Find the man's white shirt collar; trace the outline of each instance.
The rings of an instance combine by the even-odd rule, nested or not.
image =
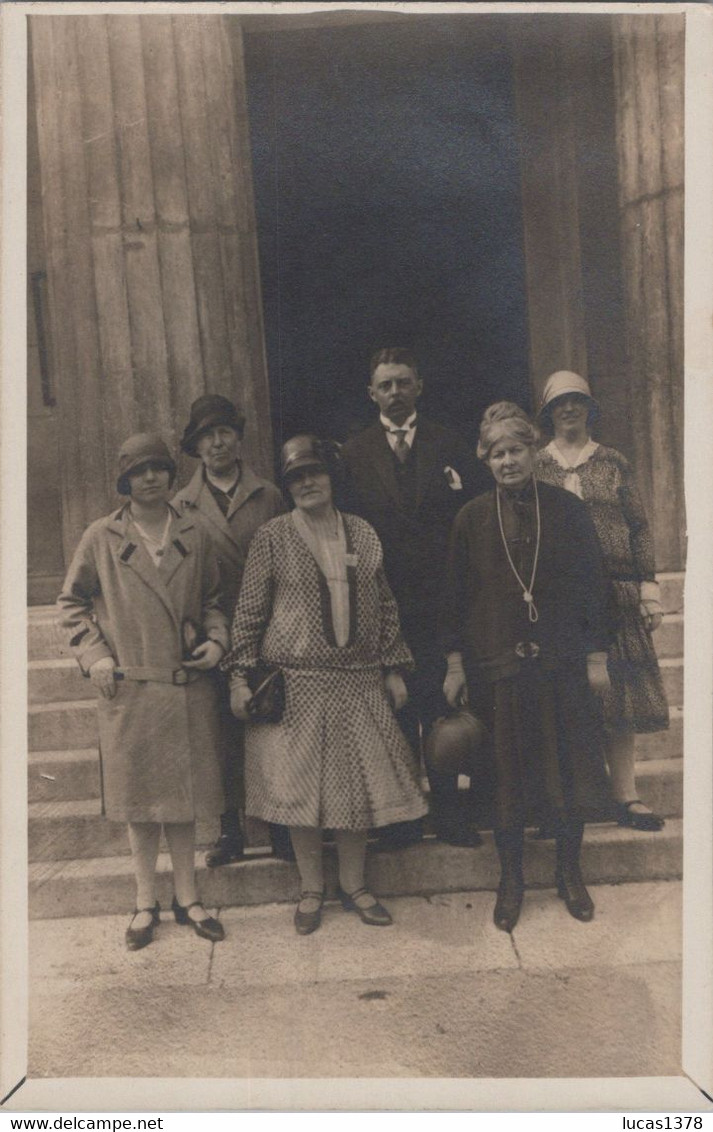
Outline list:
[[[404,436],[403,439],[410,448],[414,442],[417,420],[417,413],[415,412],[401,425],[397,426],[382,413],[379,420],[386,431],[387,441],[393,450],[398,440],[398,433],[403,432]]]

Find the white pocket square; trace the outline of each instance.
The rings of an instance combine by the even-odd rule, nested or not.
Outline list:
[[[462,490],[462,481],[456,470],[449,466],[445,466],[444,471],[449,486],[453,491]]]

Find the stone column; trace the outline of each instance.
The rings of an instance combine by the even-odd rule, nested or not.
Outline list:
[[[219,15],[39,15],[29,17],[50,309],[60,434],[64,548],[68,556],[87,523],[114,505],[114,464],[117,447],[131,431],[160,430],[175,451],[192,399],[206,391],[219,392],[241,402],[247,414],[246,455],[260,473],[271,473],[272,446],[253,200],[245,82],[239,38]]]
[[[637,470],[654,533],[658,570],[679,570],[685,563],[685,510],[683,490],[683,176],[684,16],[662,14],[612,16],[616,101],[617,148],[619,167],[619,199],[629,367],[630,407]]]

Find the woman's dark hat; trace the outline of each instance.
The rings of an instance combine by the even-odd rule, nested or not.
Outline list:
[[[454,775],[460,774],[471,775],[475,772],[480,754],[487,739],[488,733],[484,724],[471,712],[465,709],[460,709],[438,719],[433,725],[426,739],[424,750],[426,764],[429,769],[441,774]]]
[[[281,477],[286,480],[290,478],[292,474],[306,467],[310,467],[324,471],[328,471],[322,444],[315,435],[305,434],[300,434],[287,441],[283,446],[281,456]]]
[[[246,418],[231,401],[219,394],[204,394],[192,403],[190,421],[185,429],[181,442],[181,450],[193,457],[197,457],[196,444],[203,432],[222,425],[233,429],[242,437]]]
[[[116,487],[119,494],[124,495],[130,495],[129,476],[134,473],[144,464],[153,463],[169,471],[172,483],[176,473],[176,465],[165,443],[159,435],[150,433],[139,433],[131,436],[122,444],[118,457],[118,475]]]

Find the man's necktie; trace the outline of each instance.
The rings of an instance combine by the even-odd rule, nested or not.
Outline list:
[[[391,432],[397,437],[394,450],[398,459],[401,464],[405,463],[410,453],[410,449],[405,439],[408,429],[395,429]]]

